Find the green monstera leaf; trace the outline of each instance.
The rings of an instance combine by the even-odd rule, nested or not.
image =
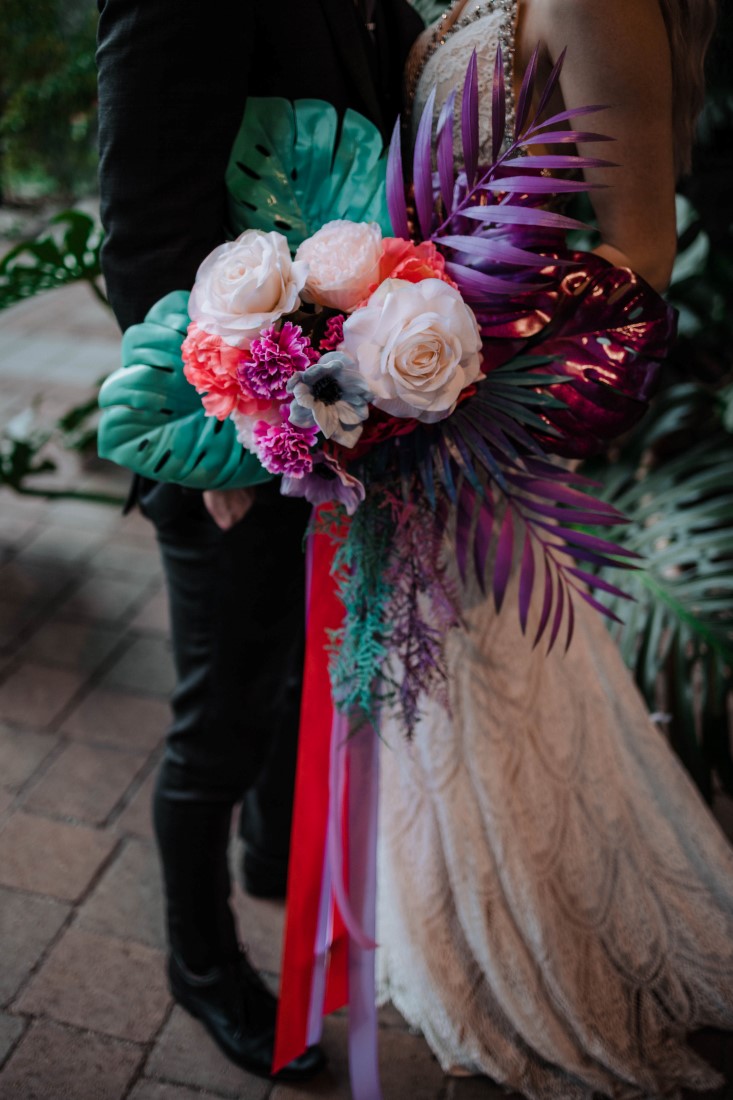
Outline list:
[[[99,399],[102,412],[97,446],[101,456],[151,479],[172,482],[194,489],[242,488],[271,480],[255,457],[244,449],[237,440],[233,423],[206,416],[199,396],[184,376],[181,347],[189,322],[187,307],[189,292],[177,291],[166,296],[151,309],[143,323],[134,326],[125,333],[122,343],[122,367],[113,373],[102,386]]]
[[[385,197],[386,155],[380,133],[373,123],[352,110],[347,111],[341,123],[334,107],[322,101],[254,98],[248,100],[243,121],[233,146],[226,174],[229,203],[230,231],[234,237],[249,228],[281,231],[294,251],[302,241],[332,219],[377,222],[387,236],[392,233]]]

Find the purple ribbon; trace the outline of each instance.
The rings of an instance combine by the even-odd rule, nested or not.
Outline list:
[[[316,1003],[322,1006],[325,975],[321,970],[320,950],[326,930],[322,924],[326,884],[330,887],[349,935],[349,1062],[353,1100],[381,1100],[377,1043],[378,1033],[375,980],[377,852],[379,777],[379,740],[372,726],[366,724],[350,734],[347,717],[336,710],[331,731],[327,855],[324,871],[316,948],[316,968],[312,990],[310,1025],[314,1024]],[[346,887],[342,849],[342,808],[344,800],[347,757],[350,777],[348,799],[349,888]]]

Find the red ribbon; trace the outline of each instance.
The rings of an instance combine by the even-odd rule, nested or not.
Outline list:
[[[341,625],[343,611],[331,573],[334,545],[326,534],[311,535],[311,562],[308,618],[297,771],[288,883],[286,930],[273,1069],[277,1072],[305,1050],[309,1042],[308,1028],[316,960],[314,950],[317,934],[321,887],[326,849],[329,796],[329,763],[333,710],[327,657],[328,631]],[[328,953],[324,1013],[330,1013],[346,1004],[348,997],[348,937],[337,907],[333,906],[331,944]]]

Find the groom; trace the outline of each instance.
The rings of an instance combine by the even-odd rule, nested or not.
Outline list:
[[[154,798],[154,820],[166,891],[170,986],[175,999],[201,1021],[227,1056],[253,1074],[270,1075],[276,1003],[240,948],[232,912],[227,852],[232,810],[244,798],[245,880],[250,893],[273,894],[283,887],[292,801],[303,633],[304,571],[301,541],[307,516],[303,502],[280,498],[276,485],[241,491],[199,493],[136,478],[131,498],[155,524],[168,586],[177,677],[172,724]],[[351,107],[374,121],[387,138],[399,110],[404,59],[422,24],[405,0],[235,0],[98,0],[100,14],[98,46],[102,218],[106,235],[102,262],[110,300],[122,329],[143,320],[153,303],[172,290],[191,288],[200,261],[224,239],[226,162],[249,95],[327,100],[342,113]],[[283,1079],[305,1079],[323,1066],[323,1054],[314,1047],[279,1074]]]

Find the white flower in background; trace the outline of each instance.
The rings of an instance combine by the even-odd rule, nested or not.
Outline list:
[[[293,396],[289,415],[291,423],[301,428],[316,426],[326,438],[347,447],[353,447],[362,434],[362,422],[368,418],[368,404],[371,394],[355,363],[342,350],[328,353],[304,371],[294,374],[288,382],[287,389]]]
[[[387,279],[374,293],[367,304],[345,321],[343,349],[357,362],[360,373],[370,388],[375,406],[392,416],[417,419],[429,423],[440,421],[451,414],[462,391],[481,376],[481,340],[475,316],[454,287],[438,279],[427,279],[417,283]]]
[[[323,306],[349,312],[367,297],[370,287],[377,281],[382,250],[382,236],[380,228],[376,223],[358,223],[342,220],[335,220],[327,223],[311,237],[305,240],[297,250],[295,260],[308,264],[308,275],[303,294],[304,299]]]
[[[291,260],[287,239],[281,233],[247,230],[236,239],[214,249],[199,267],[189,302],[189,315],[204,331],[219,336],[234,347],[247,348],[263,329],[299,307],[301,291],[307,277],[307,265]]]

